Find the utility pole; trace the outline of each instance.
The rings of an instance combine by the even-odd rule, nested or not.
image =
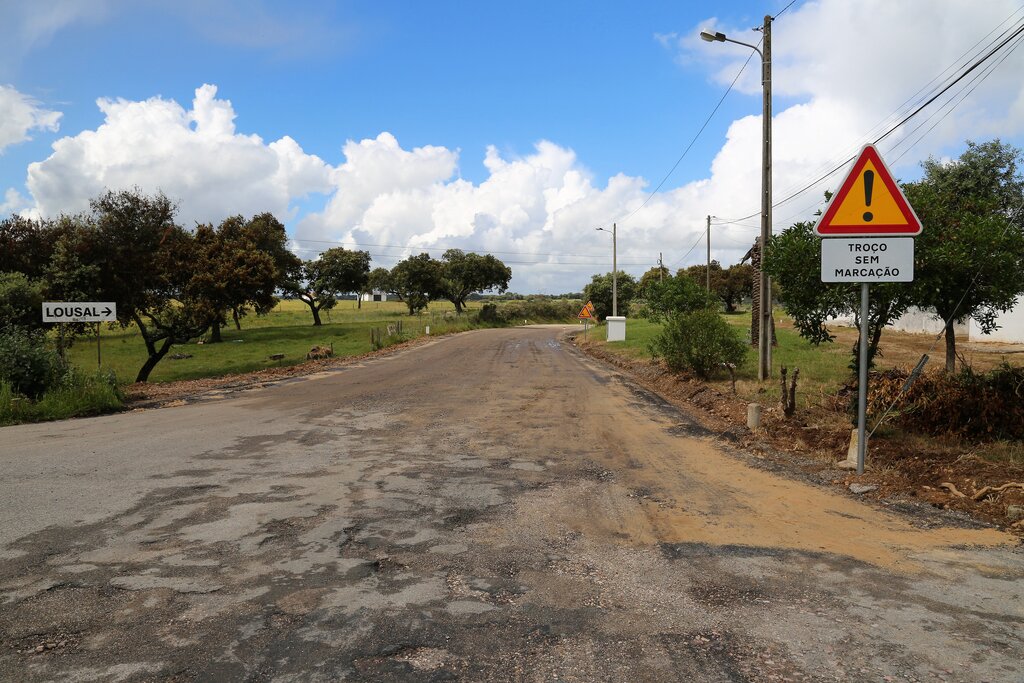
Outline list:
[[[663,282],[664,278],[664,268],[663,263],[662,254],[663,253],[659,252],[659,282]]]
[[[613,293],[613,317],[617,317],[617,237],[617,228],[615,223],[613,223]]]
[[[709,214],[707,217],[707,260],[706,279],[706,283],[708,294],[711,290],[710,285],[711,250],[710,237],[711,217]]]
[[[759,302],[758,321],[758,347],[759,351],[758,380],[763,381],[770,376],[771,362],[771,324],[772,318],[770,281],[764,267],[772,224],[772,150],[771,146],[772,128],[771,83],[771,23],[773,19],[770,15],[765,15],[763,27],[763,50],[754,45],[729,38],[724,33],[705,30],[700,31],[700,39],[709,42],[730,42],[748,47],[758,53],[762,61],[763,107],[762,118],[763,128],[762,151],[761,222],[759,279],[758,290]]]
[[[760,285],[759,365],[758,372],[759,382],[769,378],[771,373],[771,325],[772,321],[771,284],[765,268],[768,244],[772,226],[772,106],[771,73],[771,15],[765,15],[763,29],[762,73],[763,97],[762,195]]]

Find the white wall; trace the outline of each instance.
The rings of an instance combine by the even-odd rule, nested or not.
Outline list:
[[[1014,308],[1010,311],[999,316],[997,322],[1000,328],[987,335],[982,334],[980,328],[976,322],[971,319],[969,338],[973,341],[994,341],[1014,343],[1024,343],[1024,298],[1018,298]]]
[[[1024,297],[1018,299],[1014,309],[999,316],[996,320],[1000,327],[989,335],[982,334],[980,327],[973,319],[964,324],[956,325],[955,330],[958,340],[987,341],[1024,344]],[[942,321],[933,311],[911,308],[889,328],[911,333],[938,335],[943,329]],[[830,320],[829,324],[849,327],[855,325],[852,316]]]

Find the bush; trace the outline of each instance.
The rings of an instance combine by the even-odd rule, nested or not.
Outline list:
[[[19,395],[7,381],[0,379],[0,424],[50,420],[107,413],[119,409],[122,405],[123,397],[112,372],[100,372],[90,375],[72,369],[62,376],[59,383],[49,389],[35,402]]]
[[[24,274],[15,272],[0,273],[0,319],[6,328],[15,327],[26,329],[41,329],[43,325],[41,318],[41,306],[43,302],[42,284],[28,279]]]
[[[1024,369],[1004,363],[987,373],[976,373],[968,368],[952,375],[942,371],[923,373],[904,396],[898,395],[909,374],[906,369],[895,369],[873,375],[869,383],[869,405],[872,412],[880,415],[895,399],[894,421],[911,430],[929,434],[951,434],[978,439],[1024,439]]]
[[[66,365],[56,352],[46,346],[44,334],[37,332],[30,332],[17,328],[9,328],[0,332],[0,380],[8,383],[13,391],[33,399],[38,398],[49,389],[57,385],[66,369]]]
[[[741,338],[738,331],[723,320],[717,312],[709,310],[700,310],[669,317],[662,331],[650,344],[650,349],[655,356],[663,358],[670,369],[677,372],[689,370],[704,379],[708,378],[726,362],[740,367],[747,356],[747,346]]]
[[[582,305],[577,302],[566,300],[532,299],[506,302],[499,306],[492,311],[487,308],[493,304],[488,304],[481,310],[479,319],[484,322],[498,322],[506,324],[520,324],[524,321],[535,322],[564,322],[574,319]]]

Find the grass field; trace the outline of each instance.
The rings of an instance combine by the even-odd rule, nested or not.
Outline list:
[[[385,332],[388,324],[401,322],[404,337],[411,338],[423,335],[425,326],[430,326],[432,335],[471,328],[467,317],[451,320],[455,308],[448,302],[434,302],[423,315],[409,316],[406,306],[400,302],[366,302],[358,309],[355,301],[340,301],[333,310],[321,312],[322,326],[314,328],[308,307],[299,300],[284,300],[266,316],[250,315],[242,318],[240,331],[231,323],[222,331],[223,342],[218,344],[198,343],[175,345],[153,371],[149,381],[160,382],[217,376],[303,362],[312,345],[332,346],[336,356],[358,355],[372,350],[371,329],[378,328]],[[125,329],[101,329],[102,368],[114,371],[120,383],[131,383],[148,355],[138,329],[133,326]],[[94,339],[82,337],[72,347],[69,356],[75,366],[91,372],[97,368],[97,346]],[[480,302],[470,302],[470,312],[480,307]],[[279,361],[269,359],[273,354],[285,354]],[[188,355],[188,358],[172,358],[177,355]]]
[[[801,386],[804,390],[798,397],[805,397],[827,387],[835,388],[849,377],[849,349],[844,345],[833,344],[816,347],[799,337],[796,331],[786,326],[788,322],[783,313],[776,311],[778,347],[773,348],[773,367],[800,368]],[[627,339],[622,342],[604,343],[608,349],[636,358],[651,358],[649,344],[661,331],[661,325],[639,318],[633,318],[627,322]],[[737,390],[740,395],[752,396],[763,388],[757,382],[757,350],[750,347],[744,364],[737,369]],[[750,312],[740,312],[733,314],[723,314],[725,320],[740,330],[744,340],[749,336],[750,322]],[[713,381],[728,384],[727,377],[723,370]],[[604,335],[603,330],[595,337],[600,340]]]

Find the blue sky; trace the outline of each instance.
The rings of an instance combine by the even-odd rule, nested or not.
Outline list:
[[[408,252],[455,246],[500,252],[516,263],[513,286],[521,291],[576,291],[601,267],[608,247],[592,228],[622,218],[623,264],[638,275],[662,252],[676,267],[696,261],[702,249],[688,253],[708,213],[733,218],[757,210],[760,94],[755,61],[665,186],[643,209],[635,211],[676,161],[748,55],[747,49],[695,41],[696,30],[706,24],[753,43],[764,13],[777,14],[788,2],[507,2],[147,2],[54,0],[0,5],[0,36],[10,47],[0,59],[0,81],[40,112],[60,112],[59,124],[28,127],[29,140],[6,143],[0,157],[0,193],[7,191],[4,209],[44,213],[80,210],[90,191],[128,182],[178,198],[183,223],[219,220],[229,214],[273,210],[285,220],[303,257],[334,243],[371,245],[376,265],[390,265]],[[874,124],[1017,8],[1017,2],[992,2],[964,18],[964,2],[923,2],[937,17],[919,21],[920,10],[872,0],[860,3],[798,1],[776,21],[776,188],[794,185],[862,141]],[[1011,60],[937,129],[890,164],[904,178],[915,176],[917,162],[929,154],[958,154],[966,137],[1019,139],[1021,119]],[[169,134],[173,116],[201,118],[192,98],[204,83],[217,87],[204,106],[233,115],[233,127],[213,126],[205,137],[194,122]],[[730,264],[748,247],[757,219],[716,228],[715,258]],[[121,112],[100,111],[98,98],[139,104]],[[850,53],[876,46],[858,71],[850,71]],[[823,188],[815,188],[794,211],[812,211]],[[287,136],[298,145],[285,154],[271,144]],[[285,157],[305,169],[287,175]],[[935,35],[949,31],[939,51]]]

